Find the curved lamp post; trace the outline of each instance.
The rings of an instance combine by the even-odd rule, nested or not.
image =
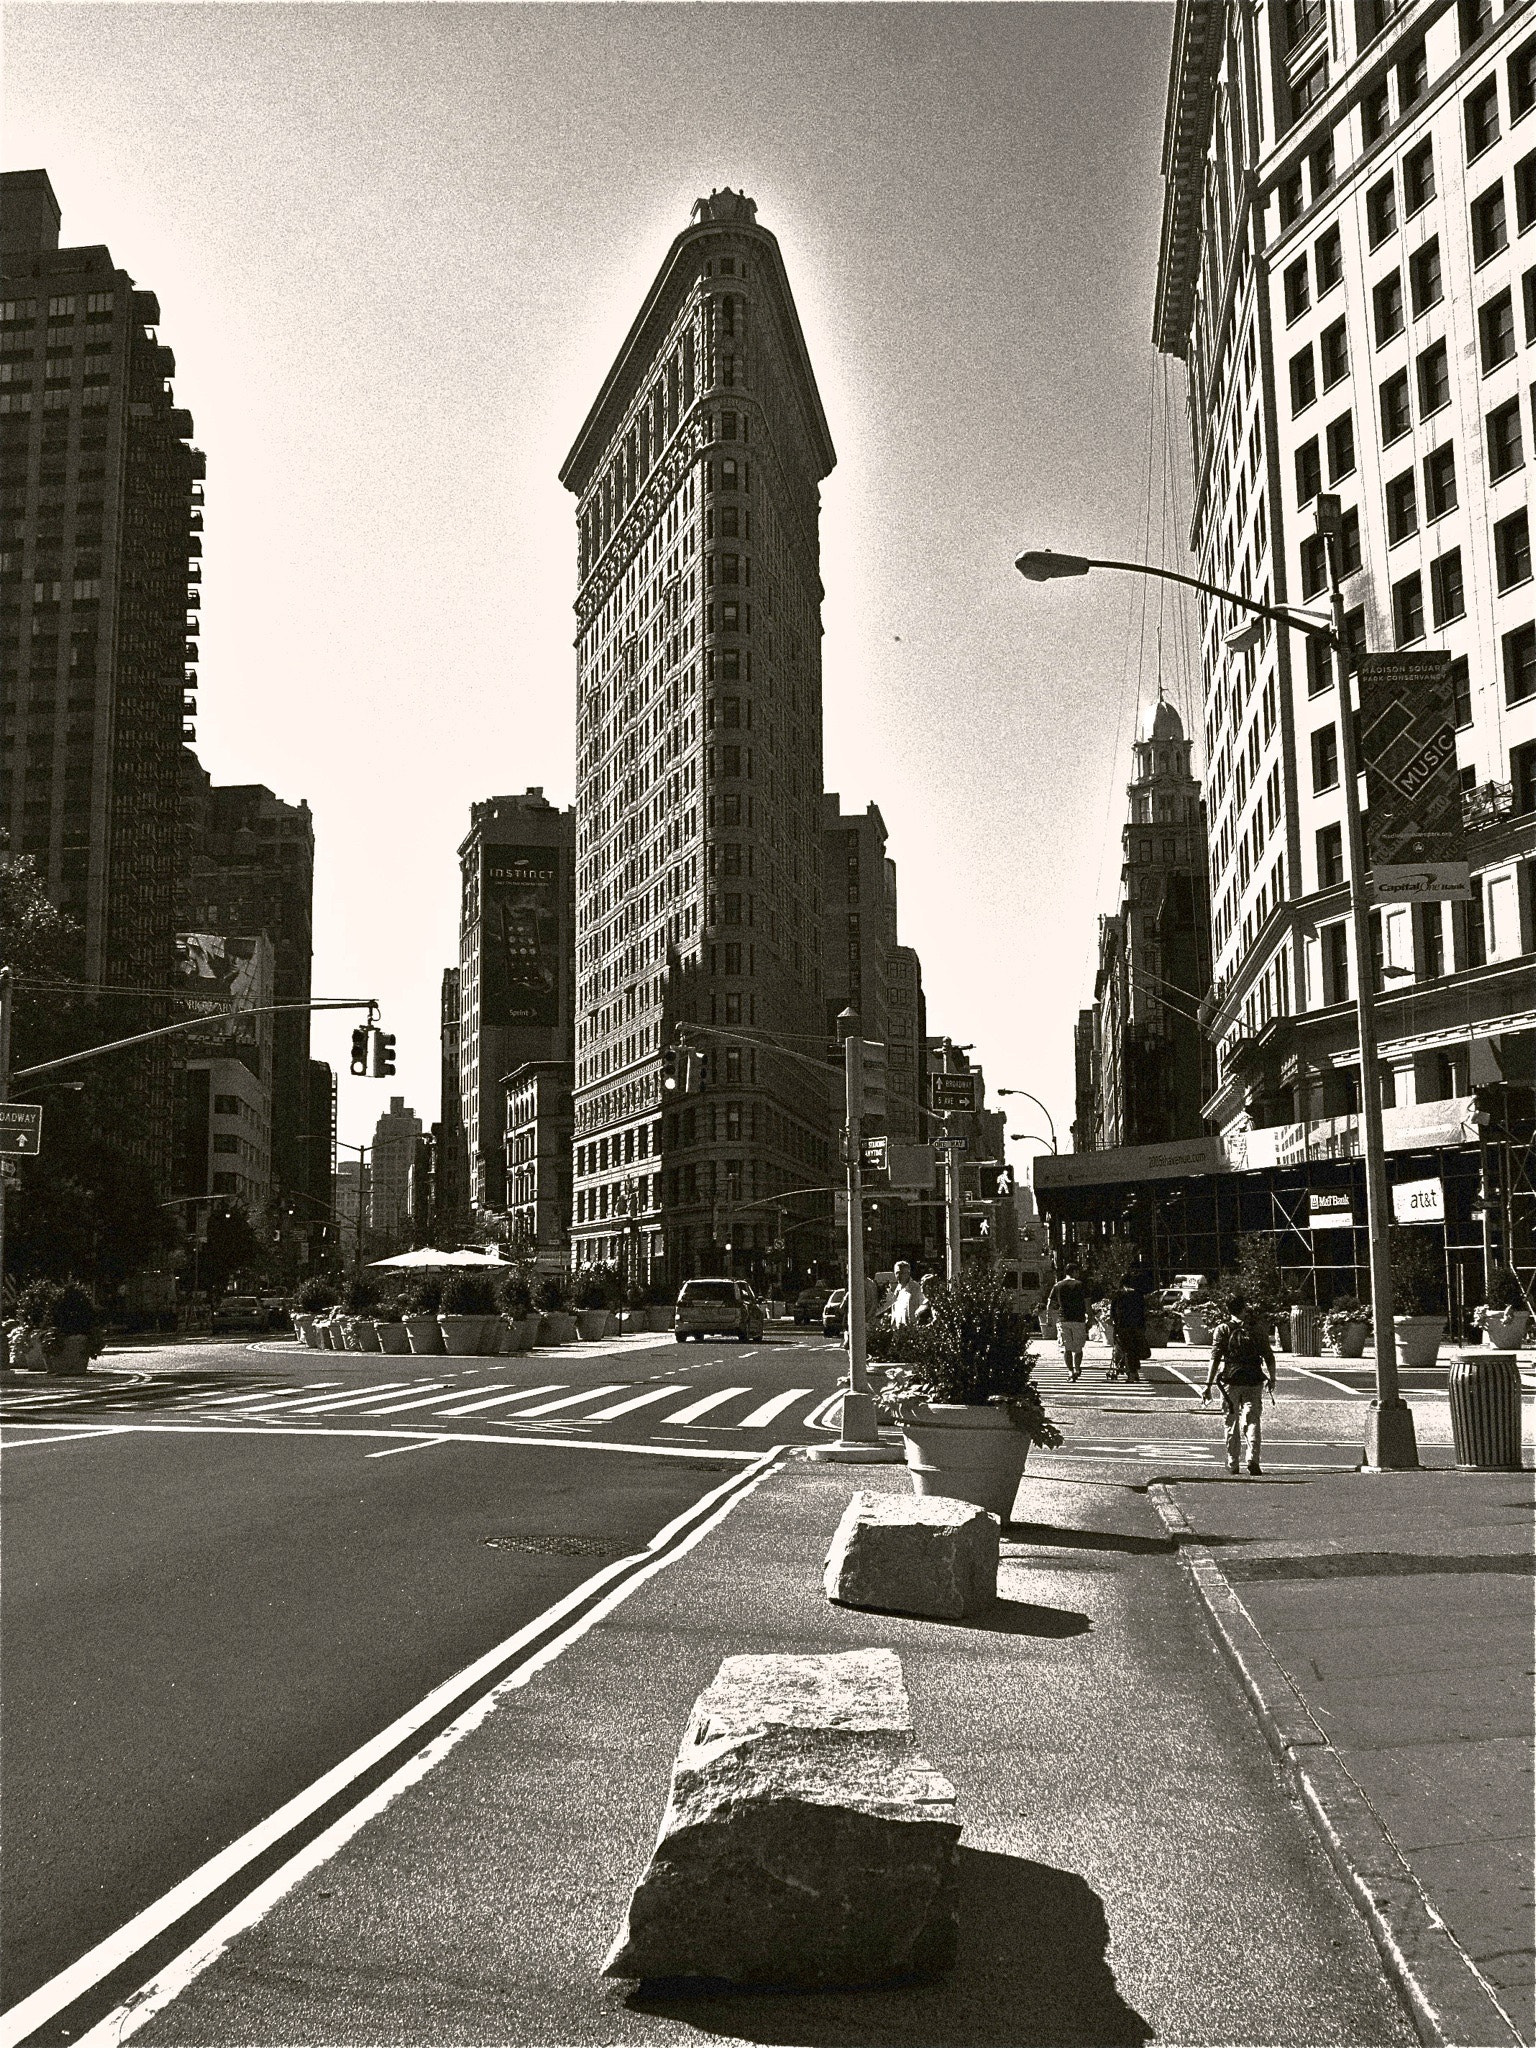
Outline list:
[[[1028,1100],[1038,1108],[1045,1117],[1051,1134],[1049,1140],[1050,1150],[1054,1153],[1060,1152],[1053,1119],[1050,1111],[1040,1098],[1029,1091],[1015,1088],[999,1088],[995,1091],[999,1097],[1012,1096]]]

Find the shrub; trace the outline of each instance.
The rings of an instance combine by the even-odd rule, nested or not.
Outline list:
[[[1135,1244],[1127,1239],[1111,1238],[1096,1240],[1092,1243],[1083,1261],[1081,1270],[1091,1297],[1111,1297],[1118,1290],[1125,1277],[1139,1263]]]
[[[868,1359],[873,1363],[914,1364],[922,1357],[922,1326],[909,1322],[899,1327],[893,1325],[889,1315],[880,1315],[869,1324],[866,1331],[866,1351]]]
[[[1218,1287],[1219,1296],[1225,1307],[1234,1294],[1241,1294],[1252,1308],[1272,1324],[1280,1319],[1295,1298],[1295,1290],[1286,1279],[1280,1265],[1274,1238],[1264,1233],[1251,1233],[1238,1238],[1236,1265],[1222,1273]]]
[[[1500,1316],[1517,1312],[1527,1306],[1518,1279],[1508,1268],[1499,1267],[1490,1272],[1485,1290],[1485,1306]]]
[[[1403,1316],[1426,1316],[1445,1313],[1445,1279],[1442,1255],[1428,1233],[1421,1228],[1397,1226],[1389,1232],[1389,1257],[1395,1314]]]
[[[400,1323],[405,1312],[403,1298],[398,1293],[383,1297],[374,1309],[374,1321],[391,1324]]]
[[[382,1284],[375,1274],[364,1272],[350,1276],[342,1290],[342,1305],[347,1313],[365,1317],[372,1315],[382,1296]]]
[[[1340,1331],[1346,1327],[1363,1324],[1368,1330],[1373,1322],[1370,1306],[1351,1296],[1344,1296],[1334,1302],[1324,1318],[1324,1332],[1329,1341],[1336,1342]]]
[[[569,1281],[563,1276],[545,1274],[535,1281],[532,1288],[533,1305],[543,1314],[551,1314],[561,1311],[566,1305],[569,1298]]]
[[[967,1272],[931,1294],[932,1319],[912,1331],[913,1361],[895,1364],[886,1374],[881,1403],[899,1419],[928,1402],[1005,1406],[1014,1422],[1045,1448],[1060,1445],[1062,1436],[1046,1414],[1032,1379],[1034,1363],[1016,1293],[1001,1287],[990,1272]],[[908,1341],[904,1332],[891,1333],[902,1344]]]
[[[530,1313],[532,1305],[532,1291],[528,1275],[522,1268],[515,1267],[498,1278],[496,1288],[498,1302],[501,1313],[513,1319],[521,1319]]]
[[[295,1298],[298,1312],[318,1313],[336,1305],[338,1298],[338,1289],[333,1281],[318,1275],[306,1281],[298,1291]]]
[[[412,1274],[403,1297],[406,1312],[414,1316],[434,1316],[440,1311],[444,1289],[444,1280],[439,1272],[424,1270]]]
[[[88,1338],[88,1357],[98,1356],[103,1347],[102,1324],[93,1296],[80,1282],[69,1280],[61,1283],[39,1278],[23,1290],[16,1303],[19,1321],[36,1332],[41,1339],[45,1353],[52,1357],[61,1338],[76,1336]]]
[[[488,1271],[461,1270],[452,1272],[442,1288],[440,1313],[453,1316],[480,1316],[492,1314],[496,1309],[496,1294],[495,1283]]]

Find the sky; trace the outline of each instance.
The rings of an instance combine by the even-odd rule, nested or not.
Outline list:
[[[700,193],[744,188],[780,242],[839,459],[823,490],[825,779],[849,810],[878,802],[898,869],[901,938],[922,956],[930,1030],[973,1045],[990,1083],[1042,1096],[1067,1147],[1076,1010],[1091,998],[1097,913],[1113,906],[1132,726],[1159,679],[1187,711],[1190,657],[1167,587],[1122,577],[1028,586],[1011,565],[1028,544],[1181,564],[1187,504],[1182,376],[1149,342],[1162,192],[1159,165],[1173,8],[1107,0],[1097,5],[12,6],[6,12],[4,165],[49,170],[69,244],[100,243],[157,298],[207,468],[198,754],[217,782],[260,782],[313,810],[316,837],[315,994],[376,996],[398,1041],[399,1079],[388,1085],[346,1076],[349,1017],[315,1019],[314,1052],[340,1070],[341,1136],[362,1141],[396,1090],[430,1123],[437,1114],[440,972],[457,958],[458,847],[472,800],[538,785],[560,805],[574,800],[574,507],[557,471],[656,271]],[[1040,1131],[1039,1112],[1017,1104],[1012,1129]]]

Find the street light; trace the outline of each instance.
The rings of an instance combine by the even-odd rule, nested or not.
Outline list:
[[[1015,1088],[999,1088],[996,1092],[999,1097],[1013,1096],[1028,1100],[1041,1110],[1046,1119],[1051,1135],[1049,1143],[1051,1151],[1056,1154],[1059,1150],[1055,1130],[1054,1121],[1048,1108],[1039,1098],[1028,1091]]]
[[[1339,747],[1348,850],[1350,909],[1354,944],[1361,1132],[1365,1159],[1373,1318],[1376,1394],[1366,1413],[1364,1464],[1367,1470],[1416,1469],[1419,1464],[1412,1413],[1400,1394],[1394,1340],[1388,1234],[1390,1214],[1380,1093],[1363,818],[1360,810],[1353,710],[1346,656],[1337,499],[1323,493],[1317,500],[1318,533],[1324,544],[1330,590],[1328,618],[1288,607],[1266,605],[1237,592],[1152,564],[1055,554],[1052,550],[1026,551],[1015,560],[1019,573],[1032,582],[1085,575],[1094,568],[1119,570],[1190,587],[1256,616],[1305,633],[1329,646],[1337,688]]]

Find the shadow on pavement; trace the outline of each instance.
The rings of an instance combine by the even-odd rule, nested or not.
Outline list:
[[[1152,1537],[1096,1530],[1064,1528],[1058,1525],[1021,1522],[1010,1522],[1004,1526],[1003,1544],[1112,1551],[1138,1555],[1172,1555],[1176,1546],[1170,1537]],[[1004,1556],[1012,1554],[1005,1547]]]
[[[1087,1615],[1077,1611],[1010,1599],[1000,1596],[994,1604],[983,1613],[955,1622],[938,1624],[981,1631],[1061,1639],[1089,1633],[1093,1624]]]
[[[962,1847],[958,1859],[959,1954],[952,1970],[942,1979],[877,1990],[838,1992],[743,1992],[717,1987],[686,1992],[675,1986],[641,1985],[626,2002],[630,2009],[664,2016],[710,2035],[806,2048],[1032,2048],[1138,2048],[1153,2038],[1154,2028],[1121,1998],[1106,1958],[1109,1932],[1100,1897],[1081,1877],[1046,1864]]]

